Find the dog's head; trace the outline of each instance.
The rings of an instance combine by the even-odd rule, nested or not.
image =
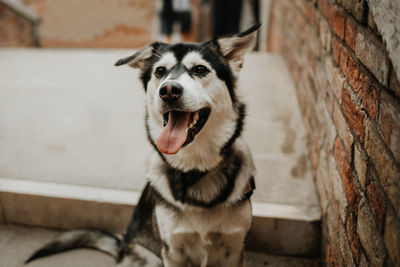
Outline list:
[[[205,43],[180,43],[176,44],[154,43],[142,49],[133,55],[118,61],[117,66],[127,64],[132,67],[140,69],[142,82],[147,95],[147,107],[149,135],[156,144],[159,151],[165,154],[181,154],[185,151],[206,150],[205,146],[213,147],[217,152],[235,131],[236,121],[239,115],[236,88],[236,81],[246,53],[253,49],[256,39],[256,32],[260,25],[256,25],[248,30],[235,36],[216,39]],[[211,142],[205,142],[206,138]]]

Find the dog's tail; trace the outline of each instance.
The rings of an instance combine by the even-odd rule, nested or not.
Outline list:
[[[117,259],[119,251],[121,244],[121,240],[114,235],[105,231],[93,229],[83,229],[81,230],[73,230],[62,233],[59,235],[52,241],[34,253],[25,263],[28,263],[36,259],[58,253],[69,250],[81,248],[90,248],[98,250],[106,253],[112,256]]]

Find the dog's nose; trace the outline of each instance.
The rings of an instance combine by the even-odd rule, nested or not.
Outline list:
[[[161,98],[165,101],[170,102],[178,99],[183,93],[183,88],[179,83],[175,82],[167,82],[163,84],[159,91],[159,94]]]

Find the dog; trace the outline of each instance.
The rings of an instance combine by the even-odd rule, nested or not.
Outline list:
[[[41,257],[76,248],[94,248],[112,255],[121,266],[244,266],[244,244],[252,223],[252,211],[250,198],[255,188],[254,176],[255,169],[249,149],[241,136],[245,115],[245,104],[241,101],[237,88],[239,73],[243,65],[245,54],[254,48],[259,23],[244,32],[228,37],[222,37],[203,43],[185,43],[169,44],[157,42],[145,47],[131,56],[119,60],[115,66],[126,65],[140,69],[140,77],[146,96],[146,116],[145,123],[149,142],[155,149],[150,158],[146,184],[125,233],[120,237],[104,231],[93,229],[72,230],[62,233],[51,242],[33,254],[26,263]]]

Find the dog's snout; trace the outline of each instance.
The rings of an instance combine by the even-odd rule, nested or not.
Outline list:
[[[172,101],[176,100],[181,97],[181,96],[183,93],[183,88],[179,83],[175,82],[167,82],[163,84],[159,91],[159,96],[165,101]]]

